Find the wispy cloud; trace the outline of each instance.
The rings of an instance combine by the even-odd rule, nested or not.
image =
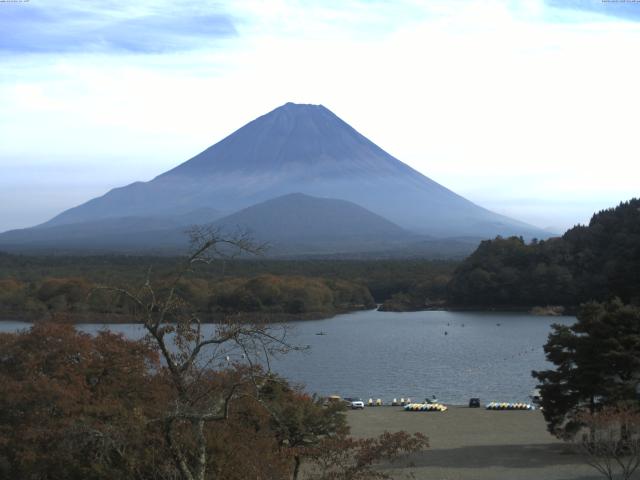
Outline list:
[[[232,17],[218,5],[198,5],[183,3],[168,3],[161,9],[158,2],[148,5],[137,2],[135,7],[123,7],[121,2],[64,2],[48,3],[25,2],[21,3],[5,3],[0,6],[0,50],[6,53],[107,52],[159,53],[208,47],[216,40],[236,35],[236,30]]]
[[[608,16],[631,21],[640,21],[640,2],[632,0],[545,0],[548,6],[555,8],[592,13],[605,16]]]

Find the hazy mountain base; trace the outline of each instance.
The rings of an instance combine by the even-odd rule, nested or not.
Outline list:
[[[413,243],[399,244],[395,248],[391,248],[387,245],[374,242],[369,242],[370,251],[361,249],[362,243],[353,244],[352,250],[337,251],[331,244],[292,244],[278,243],[269,245],[269,251],[263,256],[271,260],[311,261],[334,260],[360,260],[364,261],[387,260],[427,260],[458,261],[463,259],[473,252],[479,243],[480,239],[454,239],[428,240]],[[73,244],[65,247],[17,244],[7,244],[0,247],[7,253],[33,256],[76,256],[80,262],[82,257],[120,255],[141,257],[146,256],[173,258],[184,249],[179,246],[170,246],[151,248],[146,248],[142,245],[135,246],[125,245],[120,249],[116,249],[112,246],[101,248],[97,246],[89,248],[79,244],[77,248],[73,248]]]
[[[409,235],[393,239],[381,239],[375,236],[358,235],[350,238],[344,237],[287,240],[283,238],[267,241],[268,248],[263,256],[273,259],[342,259],[347,260],[408,259],[461,260],[471,254],[482,240],[481,238],[465,237],[436,239],[414,235]],[[174,257],[187,249],[188,238],[185,232],[190,228],[186,226],[171,230],[154,230],[124,233],[106,230],[102,228],[86,231],[83,223],[75,229],[70,226],[54,227],[72,232],[69,236],[62,239],[50,238],[46,233],[35,239],[29,231],[24,237],[12,232],[0,241],[0,249],[8,253],[44,256],[88,256],[118,254],[137,256],[153,256]],[[231,232],[239,228],[230,228]]]

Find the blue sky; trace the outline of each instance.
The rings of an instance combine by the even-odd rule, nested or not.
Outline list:
[[[0,5],[0,230],[30,226],[113,188],[139,180],[148,180],[187,159],[254,118],[288,101],[325,105],[394,156],[451,189],[488,208],[543,227],[552,226],[559,230],[589,219],[592,212],[640,194],[640,146],[637,141],[637,113],[640,109],[640,65],[635,60],[640,49],[640,2],[569,0],[299,1],[183,2],[33,1]]]

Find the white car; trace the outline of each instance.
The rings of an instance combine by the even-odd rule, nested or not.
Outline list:
[[[351,408],[354,409],[364,409],[365,405],[363,401],[360,399],[352,399],[350,403]]]

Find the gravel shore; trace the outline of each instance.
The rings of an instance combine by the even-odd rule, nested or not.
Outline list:
[[[451,407],[445,412],[407,412],[399,407],[369,407],[362,410],[348,412],[348,419],[354,437],[376,436],[386,431],[422,432],[429,437],[430,448],[387,467],[395,479],[468,480],[593,480],[601,478],[595,470],[587,465],[579,454],[573,452],[571,447],[548,433],[542,414],[538,411],[488,411],[483,408]]]

